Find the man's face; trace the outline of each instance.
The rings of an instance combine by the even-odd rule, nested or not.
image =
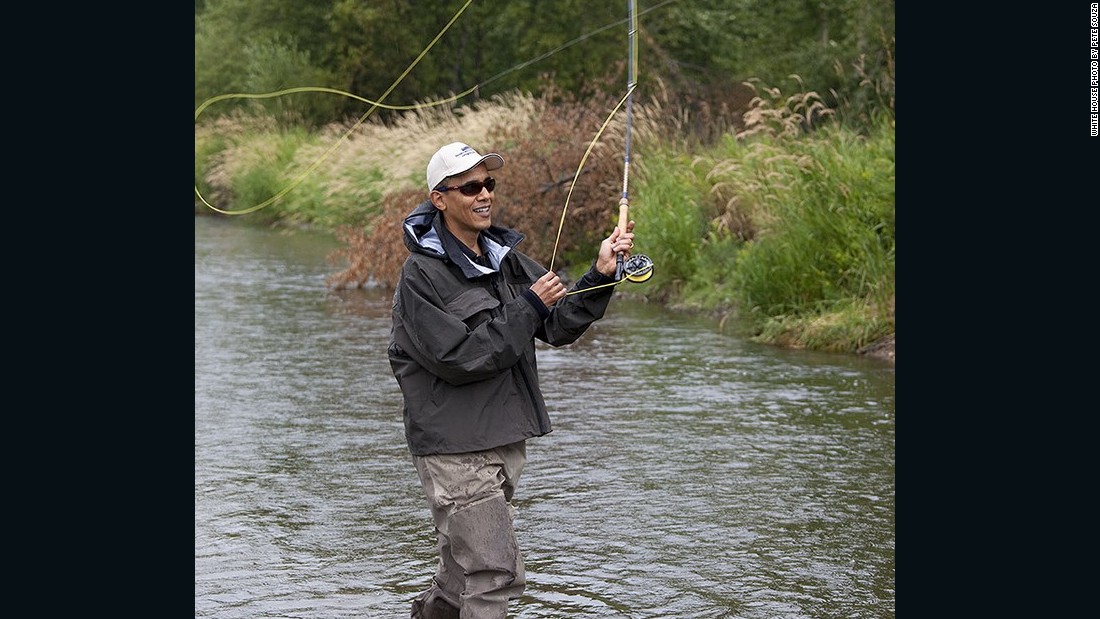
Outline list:
[[[433,190],[430,197],[434,205],[445,214],[445,222],[448,229],[460,240],[475,250],[478,233],[490,227],[493,193],[487,187],[483,187],[472,196],[468,196],[458,189],[451,189],[443,192]],[[491,176],[483,163],[462,174],[446,178],[442,184],[449,187],[461,186],[472,181],[485,181]]]

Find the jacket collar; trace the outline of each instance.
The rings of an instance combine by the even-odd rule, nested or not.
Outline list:
[[[444,215],[429,200],[420,204],[406,217],[403,227],[404,242],[408,250],[442,259],[446,259],[457,265],[468,279],[472,279],[494,273],[499,271],[501,262],[508,253],[525,238],[522,234],[508,228],[493,225],[481,233],[480,239],[484,250],[489,257],[492,267],[486,267],[477,263],[462,250],[462,244],[446,228],[443,221]]]

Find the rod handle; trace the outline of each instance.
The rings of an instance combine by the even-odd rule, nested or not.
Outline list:
[[[626,231],[628,219],[628,198],[622,197],[619,203],[619,217],[618,226],[620,230],[620,234]],[[624,258],[622,252],[618,252],[616,258],[616,280],[622,280],[624,275]]]

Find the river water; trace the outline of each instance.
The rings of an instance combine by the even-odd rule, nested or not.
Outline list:
[[[895,617],[895,369],[877,359],[772,348],[722,334],[711,319],[685,316],[623,297],[614,298],[605,318],[570,348],[539,347],[540,375],[555,431],[527,443],[529,460],[516,494],[516,531],[527,567],[528,589],[509,609],[514,619],[625,618],[855,619]],[[436,561],[432,522],[403,438],[400,394],[386,360],[391,292],[383,290],[328,291],[323,278],[338,268],[325,260],[337,243],[323,234],[278,232],[230,218],[195,217],[195,618],[408,618],[411,597],[427,586]]]

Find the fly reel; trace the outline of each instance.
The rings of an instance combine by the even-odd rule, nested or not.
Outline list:
[[[653,276],[654,263],[646,254],[633,254],[624,262],[623,272],[625,279],[635,283],[641,283],[646,281]]]

